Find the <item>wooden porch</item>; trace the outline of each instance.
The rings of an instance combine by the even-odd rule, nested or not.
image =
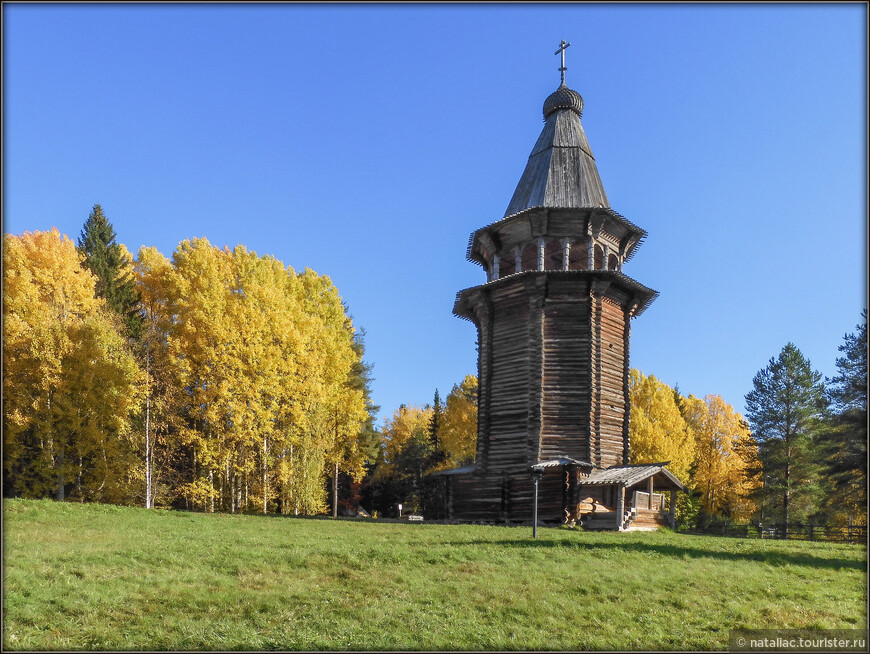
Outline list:
[[[594,471],[579,482],[580,487],[591,494],[577,505],[576,519],[584,528],[593,529],[626,531],[653,530],[667,526],[673,527],[677,491],[686,491],[686,487],[661,464],[618,466]],[[663,492],[656,492],[656,488],[669,493],[667,501]]]

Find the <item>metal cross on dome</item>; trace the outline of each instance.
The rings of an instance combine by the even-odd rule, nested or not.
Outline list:
[[[571,44],[562,39],[559,49],[553,54],[561,54],[561,66],[558,70],[560,71],[561,75],[561,84],[564,85],[565,83],[565,72],[567,69],[565,65],[565,49],[571,45]]]

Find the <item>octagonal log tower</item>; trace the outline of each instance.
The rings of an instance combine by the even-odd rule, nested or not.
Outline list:
[[[629,344],[631,319],[641,314],[659,294],[621,272],[647,233],[611,209],[581,122],[583,98],[565,85],[564,81],[543,103],[544,126],[503,218],[471,233],[466,257],[485,268],[487,283],[458,292],[453,313],[476,324],[478,332],[478,434],[475,465],[439,473],[445,478],[446,517],[460,520],[527,521],[532,518],[532,469],[544,473],[539,484],[539,519],[550,521],[579,519],[582,506],[611,513],[612,528],[622,529],[629,521],[625,494],[628,481],[638,488],[649,481],[650,498],[654,496],[653,477],[672,491],[685,489],[660,463],[629,474],[615,474],[617,468],[629,468]],[[611,471],[600,484],[595,481],[605,470]]]

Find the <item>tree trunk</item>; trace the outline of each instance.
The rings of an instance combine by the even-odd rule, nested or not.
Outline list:
[[[266,514],[268,505],[268,488],[267,484],[268,480],[267,473],[267,437],[264,436],[263,447],[263,513]]]
[[[337,461],[334,465],[333,486],[333,499],[332,514],[333,518],[337,518],[338,506],[338,484],[339,466]]]
[[[787,457],[785,471],[785,481],[784,504],[784,519],[786,534],[786,539],[789,525],[790,492],[790,472],[791,454],[790,449],[787,452]]]
[[[232,480],[230,473],[230,462],[228,456],[226,460],[225,471],[225,482],[226,494],[229,500],[230,509],[231,513],[234,513],[234,498]]]
[[[146,418],[145,429],[146,451],[145,455],[146,473],[146,487],[145,508],[152,508],[151,463],[150,423],[150,401],[151,397],[150,376],[150,353],[146,353]]]
[[[56,497],[58,501],[64,501],[65,497],[65,484],[63,467],[65,462],[64,459],[64,454],[63,450],[59,448],[57,468],[58,471],[57,476],[57,488]]]

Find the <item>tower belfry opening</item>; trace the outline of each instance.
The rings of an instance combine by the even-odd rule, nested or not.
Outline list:
[[[538,518],[547,521],[582,521],[586,526],[613,529],[656,526],[673,520],[674,493],[686,487],[661,463],[629,466],[629,349],[630,321],[647,309],[658,294],[622,272],[647,233],[611,209],[581,121],[584,98],[565,84],[565,49],[571,45],[563,40],[555,54],[561,55],[561,84],[543,104],[544,125],[503,217],[471,233],[466,258],[484,267],[486,283],[458,292],[453,313],[476,324],[478,335],[478,434],[475,465],[441,472],[445,482],[445,515],[453,520],[528,521],[532,516],[533,472],[540,473]],[[671,492],[669,516],[661,491]]]

